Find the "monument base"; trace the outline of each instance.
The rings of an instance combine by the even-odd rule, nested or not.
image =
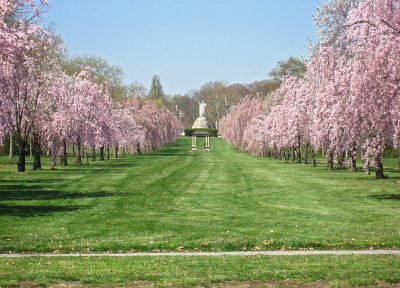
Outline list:
[[[209,128],[208,123],[205,117],[200,117],[196,119],[192,127],[193,129],[200,128]]]

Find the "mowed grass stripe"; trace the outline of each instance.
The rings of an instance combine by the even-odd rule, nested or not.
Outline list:
[[[365,176],[362,172],[352,173],[345,171],[326,171],[323,164],[316,168],[246,155],[224,143],[222,139],[212,138],[212,152],[190,152],[191,138],[179,138],[176,143],[166,146],[151,154],[93,162],[88,166],[77,167],[72,165],[52,171],[29,172],[24,175],[14,174],[15,164],[6,158],[0,158],[0,216],[3,224],[0,228],[0,252],[86,252],[175,251],[179,250],[198,251],[274,250],[319,249],[400,249],[399,171],[394,168],[388,174],[390,178],[381,181]]]
[[[0,259],[0,287],[47,287],[53,284],[57,284],[61,287],[134,287],[169,287],[211,287],[225,281],[220,287],[298,287],[302,284],[306,287],[347,287],[373,285],[369,287],[398,287],[383,283],[400,283],[399,262],[399,256],[390,255],[378,256],[357,255],[347,256],[325,256],[280,256],[276,257],[254,256],[241,257],[237,256],[215,257],[150,257],[131,258],[125,257],[90,257],[42,258],[38,257],[30,258],[22,258]]]

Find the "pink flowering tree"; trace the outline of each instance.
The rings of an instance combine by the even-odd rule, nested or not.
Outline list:
[[[309,138],[309,124],[308,95],[307,84],[305,80],[297,77],[288,77],[277,91],[278,94],[282,94],[283,96],[282,102],[274,108],[274,111],[276,119],[278,125],[273,127],[271,133],[277,144],[279,144],[279,148],[282,149],[289,147],[293,147],[293,160],[297,159],[298,163],[302,161],[301,149],[303,144],[306,144],[306,148],[308,148]],[[270,116],[273,117],[274,114]]]
[[[59,155],[61,160],[61,165],[66,166],[67,164],[67,144],[73,144],[72,138],[74,135],[74,130],[72,114],[68,113],[71,103],[75,96],[75,86],[74,78],[65,74],[60,71],[59,76],[55,78],[50,87],[49,92],[51,96],[51,103],[43,121],[43,130],[46,142],[51,155],[51,161],[53,169],[56,164],[56,159]]]
[[[361,115],[360,128],[362,132],[360,136],[363,143],[365,163],[371,162],[375,167],[376,178],[383,178],[383,152],[385,145],[391,145],[396,144],[399,118],[396,118],[399,108],[398,104],[400,95],[400,63],[399,59],[400,51],[400,6],[397,0],[382,0],[376,1],[368,0],[361,3],[357,9],[353,10],[347,22],[348,29],[346,35],[350,44],[348,49],[354,56],[351,62],[353,70],[350,88]]]
[[[139,125],[143,127],[145,136],[144,142],[140,142],[139,152],[144,153],[152,151],[167,143],[173,142],[180,134],[183,129],[183,125],[176,116],[169,112],[166,108],[157,106],[155,102],[151,101],[146,101],[142,102],[135,98],[133,105],[137,108],[134,114],[135,119]]]
[[[280,158],[290,146],[300,160],[301,147],[310,143],[313,154],[316,149],[322,148],[326,153],[328,160],[328,167],[333,168],[334,157],[338,159],[338,168],[344,168],[347,154],[352,171],[356,170],[357,151],[362,149],[365,167],[367,171],[370,164],[374,164],[377,178],[383,178],[383,154],[385,145],[399,146],[400,104],[400,6],[397,0],[380,0],[344,1],[338,0],[332,4],[345,14],[331,14],[340,18],[320,18],[324,20],[335,20],[335,27],[321,45],[309,63],[304,79],[294,78],[287,78],[271,98],[264,112],[254,118],[242,113],[241,109],[233,109],[222,121],[222,134],[229,142],[239,147],[243,140],[245,150],[255,154],[264,154],[268,152]],[[236,133],[242,126],[245,126],[244,133]]]
[[[254,155],[263,156],[267,155],[268,152],[270,152],[270,144],[269,139],[270,135],[268,133],[270,130],[271,125],[270,120],[265,113],[262,113],[257,116],[252,117],[243,132],[243,138],[244,150],[249,153]]]
[[[132,107],[122,108],[124,107],[113,108],[112,115],[113,113],[112,122],[112,142],[114,146],[115,158],[118,158],[119,149],[122,149],[123,153],[126,151],[131,154],[137,153],[139,148],[144,146],[145,140],[145,130],[137,121],[134,116],[137,111]]]
[[[341,40],[347,46],[335,48],[322,45],[319,52],[309,67],[308,73],[313,87],[312,92],[316,106],[312,138],[314,145],[322,147],[328,151],[329,155],[328,159],[332,159],[335,151],[341,164],[345,151],[349,151],[351,167],[355,169],[355,159],[357,147],[363,147],[365,168],[369,168],[369,163],[374,164],[377,178],[383,178],[383,150],[385,145],[396,145],[396,127],[399,121],[395,114],[398,110],[399,84],[399,72],[400,68],[398,58],[400,46],[399,41],[400,34],[399,7],[397,1],[385,0],[378,1],[363,1],[357,8],[350,11]]]
[[[72,79],[65,75],[54,88],[56,97],[57,108],[52,116],[51,127],[49,137],[52,151],[54,151],[54,158],[59,152],[59,141],[63,142],[64,152],[65,150],[65,144],[69,138],[77,144],[77,155],[76,164],[82,165],[82,157],[81,153],[84,147],[92,145],[98,145],[101,147],[111,142],[112,136],[112,101],[105,86],[96,83],[89,70],[84,70]]]
[[[55,55],[54,42],[52,36],[37,25],[28,23],[21,20],[16,13],[19,6],[24,5],[31,8],[34,14],[40,13],[32,1],[5,1],[0,1],[0,99],[1,110],[0,115],[0,139],[8,132],[15,134],[19,151],[19,156],[17,172],[25,172],[25,153],[29,139],[33,138],[35,154],[34,169],[40,169],[40,147],[39,143],[40,133],[40,119],[43,111],[41,104],[46,103],[47,89],[53,78],[52,73]]]
[[[252,96],[254,95],[248,95],[240,100],[239,102],[231,107],[229,113],[220,120],[219,130],[219,134],[227,140],[231,144],[241,150],[245,150],[245,145],[243,139],[243,134],[248,124],[252,118],[258,115],[264,111],[264,101],[260,95]]]

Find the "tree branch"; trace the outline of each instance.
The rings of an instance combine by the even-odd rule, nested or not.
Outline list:
[[[381,20],[382,24],[383,23],[392,29],[397,33],[400,34],[400,29],[396,28],[386,21],[382,19]]]
[[[367,20],[361,20],[357,21],[353,23],[344,25],[344,27],[349,28],[356,25],[361,24],[367,24],[374,27],[377,27],[377,25],[371,21]]]
[[[355,22],[344,26],[344,27],[348,28],[354,26],[354,25],[363,24],[367,24],[376,28],[379,26],[371,21],[367,20],[360,20]],[[395,32],[398,34],[400,34],[400,29],[399,29],[395,27],[385,20],[383,19],[381,19],[382,24],[383,23],[390,28]]]

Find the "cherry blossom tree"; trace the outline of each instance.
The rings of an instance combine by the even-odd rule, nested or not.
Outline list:
[[[115,152],[115,158],[118,158],[118,153],[119,149],[123,149],[123,151],[127,151],[132,154],[137,153],[139,147],[144,146],[145,138],[145,131],[144,127],[140,126],[136,120],[134,116],[136,112],[134,108],[130,107],[125,108],[122,107],[113,109],[112,131],[113,131],[112,135]]]
[[[154,150],[167,143],[174,141],[179,136],[183,129],[183,125],[176,116],[169,112],[166,108],[157,106],[155,102],[151,101],[136,102],[137,108],[137,113],[135,113],[135,118],[144,129],[145,133],[145,141],[140,143],[140,152],[149,152]]]
[[[230,112],[220,120],[219,131],[220,135],[223,137],[231,144],[244,151],[245,145],[243,139],[243,134],[249,122],[253,117],[258,115],[264,111],[264,101],[260,95],[252,96],[254,95],[248,95],[240,100],[239,103],[235,104],[230,108]]]
[[[77,143],[77,164],[82,164],[82,147],[95,146],[100,147],[100,159],[104,160],[104,148],[114,144],[131,153],[153,150],[168,142],[172,141],[179,135],[183,128],[179,120],[165,109],[152,102],[139,103],[139,107],[119,107],[110,97],[110,85],[96,79],[89,69],[84,69],[75,75],[68,76],[63,72],[61,63],[62,49],[54,37],[32,21],[27,15],[39,15],[41,10],[34,0],[1,0],[0,5],[0,142],[10,131],[15,135],[19,150],[18,172],[25,172],[25,154],[29,139],[32,140],[34,155],[34,169],[40,169],[41,146],[44,140],[52,154],[52,165],[55,166],[55,159],[60,155],[63,165],[67,165],[67,145]],[[44,5],[46,1],[42,0],[39,2]]]
[[[83,70],[75,77],[71,77],[64,75],[54,87],[56,109],[51,117],[52,118],[48,136],[53,141],[49,141],[54,159],[58,154],[59,141],[63,141],[64,152],[64,156],[67,139],[73,139],[77,145],[77,155],[76,164],[82,165],[82,157],[81,152],[83,147],[94,145],[103,147],[111,142],[112,138],[112,108],[113,104],[106,87],[96,83],[89,70]]]
[[[270,131],[271,124],[269,120],[270,120],[264,112],[260,114],[251,118],[243,133],[243,138],[244,150],[251,154],[261,156],[265,156],[269,151],[271,146],[269,142],[269,138],[268,131]]]
[[[22,21],[16,13],[18,7],[25,5],[31,8],[34,14],[40,13],[32,1],[0,1],[0,45],[1,49],[0,56],[0,103],[2,110],[0,114],[1,138],[9,131],[13,131],[19,149],[18,172],[25,172],[25,152],[30,136],[34,139],[35,154],[34,169],[40,169],[39,121],[42,111],[40,104],[46,102],[43,98],[47,96],[46,89],[51,81],[54,56],[53,50],[54,42],[52,35],[43,30],[40,26]]]
[[[357,8],[350,11],[342,41],[347,46],[334,48],[323,44],[309,69],[316,88],[316,112],[314,122],[314,131],[320,131],[315,133],[313,139],[315,144],[329,150],[331,159],[335,150],[341,159],[346,151],[350,151],[352,167],[355,167],[355,152],[357,146],[362,146],[364,151],[365,169],[370,163],[374,164],[377,178],[384,178],[382,162],[384,145],[395,145],[396,131],[396,112],[390,111],[398,111],[399,83],[399,63],[398,58],[400,46],[399,37],[399,6],[396,1],[383,0],[381,1],[363,1]]]
[[[366,164],[369,160],[374,164],[377,178],[383,178],[383,151],[385,146],[395,143],[396,128],[398,121],[395,110],[399,111],[398,101],[400,90],[400,64],[399,60],[400,46],[400,6],[398,1],[392,0],[383,0],[375,1],[369,0],[361,3],[357,9],[353,10],[347,23],[348,28],[347,35],[348,41],[353,40],[348,48],[354,56],[353,65],[353,78],[351,89],[355,96],[362,116],[360,125],[363,133]]]

